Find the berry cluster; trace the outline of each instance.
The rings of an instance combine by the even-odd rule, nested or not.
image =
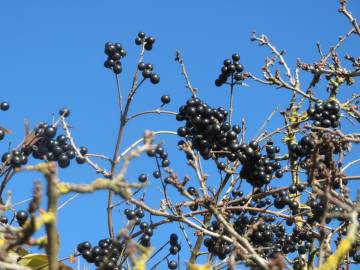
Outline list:
[[[205,238],[204,240],[204,244],[207,249],[208,249],[209,253],[213,255],[213,256],[217,256],[220,260],[224,260],[226,257],[231,251],[231,245],[224,241],[224,240],[217,238],[214,237],[210,238]],[[207,229],[210,231],[218,233],[223,235],[227,235],[228,234],[224,229],[219,222],[213,220],[211,224]]]
[[[63,134],[61,134],[56,137],[57,131],[57,127],[54,125],[41,122],[36,127],[33,132],[33,136],[29,142],[24,143],[20,150],[13,150],[9,152],[5,152],[2,156],[1,159],[3,163],[12,167],[18,167],[27,164],[29,155],[32,154],[33,158],[48,161],[57,161],[60,168],[65,168],[69,166],[72,159],[76,159],[78,164],[82,164],[86,162],[85,156],[89,150],[85,147],[80,147],[79,150],[81,155],[77,155],[72,145],[68,141],[67,137]],[[64,117],[69,116],[70,112],[66,107],[60,110],[59,114]]]
[[[127,269],[124,267],[118,268],[117,265],[119,257],[123,248],[120,242],[114,240],[108,239],[103,239],[99,241],[97,246],[92,247],[91,242],[87,241],[81,243],[77,246],[77,250],[88,263],[94,263],[98,270],[112,270],[116,269],[125,270]]]
[[[277,195],[276,196],[274,202],[274,206],[278,209],[283,209],[287,204],[291,210],[293,214],[296,214],[299,207],[299,205],[298,201],[295,200],[290,197],[288,192],[284,190],[283,190]],[[297,187],[295,186],[290,186],[291,188],[290,192],[293,193],[293,192],[296,193],[297,191]]]
[[[174,233],[170,235],[169,241],[170,245],[169,252],[171,255],[175,255],[181,250],[181,246],[178,242],[178,238],[177,234]],[[178,265],[176,261],[175,260],[171,260],[169,261],[168,262],[168,269],[177,269]]]
[[[159,159],[159,165],[164,168],[169,167],[170,165],[170,161],[168,158],[168,153],[164,148],[163,146],[159,145],[154,149],[151,149],[147,151],[147,155],[150,157],[155,157],[158,161]],[[160,178],[161,175],[159,171],[155,171],[152,175],[156,178]]]
[[[289,145],[289,157],[293,160],[297,160],[298,158],[302,158],[308,156],[313,152],[314,148],[314,143],[310,135],[306,135],[300,139],[299,143],[293,143]]]
[[[239,63],[240,59],[240,55],[236,53],[235,52],[232,56],[232,60],[226,58],[223,62],[223,66],[221,69],[221,73],[217,79],[215,80],[215,84],[218,88],[227,82],[230,77],[231,79],[231,84],[235,84],[234,81],[235,79],[235,82],[240,82],[244,80],[245,78],[243,74],[244,66]]]
[[[293,143],[289,144],[289,156],[292,161],[295,161],[300,158],[299,164],[301,168],[305,170],[308,176],[310,181],[323,179],[329,176],[330,171],[334,176],[340,173],[338,166],[334,166],[333,155],[338,153],[347,151],[349,144],[341,141],[338,136],[329,133],[313,132],[312,134],[303,136],[298,143]],[[337,189],[340,187],[340,179],[334,177],[333,181],[331,181],[332,188]],[[345,179],[341,182],[346,185],[348,181]],[[314,154],[317,156],[316,161],[313,158]]]
[[[274,235],[270,224],[264,222],[260,224],[256,227],[251,235],[251,239],[255,246],[256,245],[261,245],[266,247],[271,246],[272,242],[274,239]]]
[[[72,145],[68,141],[67,137],[63,134],[59,135],[55,138],[57,132],[57,128],[51,125],[44,123],[40,123],[35,130],[37,140],[32,147],[32,155],[35,159],[39,159],[51,161],[57,161],[60,168],[65,168],[69,166],[72,159],[76,158],[77,163],[82,164],[86,161],[84,155],[86,155],[88,151],[86,147],[80,147],[80,151],[81,155],[77,156]]]
[[[282,223],[275,223],[275,217],[267,215],[249,212],[250,216],[246,213],[234,213],[231,217],[234,229],[241,235],[245,235],[248,234],[250,243],[258,250],[262,257],[269,258],[280,252],[286,254],[297,252],[304,254],[311,248],[311,244],[314,238],[313,233],[305,228],[303,229],[294,229],[292,233],[286,234],[287,230]],[[204,239],[204,245],[212,255],[217,256],[222,260],[231,252],[232,246],[218,238],[213,237]],[[213,221],[207,229],[214,232],[224,235],[229,235],[229,234],[218,221]],[[290,226],[293,222],[287,222]]]
[[[1,160],[3,163],[4,164],[8,165],[14,168],[17,168],[27,164],[28,160],[28,153],[25,151],[12,150],[11,152],[5,152],[2,156]]]
[[[104,64],[105,67],[111,69],[116,74],[120,74],[122,71],[122,65],[120,59],[126,56],[126,52],[121,43],[116,43],[114,44],[108,41],[105,45],[105,53],[108,57]]]
[[[310,107],[307,112],[311,120],[313,120],[313,125],[326,128],[332,127],[333,128],[337,128],[340,124],[339,120],[340,116],[340,108],[339,104],[335,101],[328,101],[324,103],[320,102],[316,103],[314,107]]]
[[[10,107],[9,103],[5,101],[3,102],[1,102],[0,105],[0,109],[3,111],[7,111]],[[6,134],[6,130],[2,127],[0,127],[0,140],[3,140]]]
[[[125,215],[128,220],[133,222],[134,225],[139,227],[142,234],[139,240],[140,244],[146,247],[150,247],[151,245],[151,236],[152,238],[154,232],[152,228],[149,223],[144,221],[142,223],[141,219],[144,218],[145,214],[144,210],[140,208],[137,208],[133,210],[131,209],[125,209],[124,212]],[[141,174],[139,178],[142,176]]]
[[[226,121],[227,115],[227,111],[222,108],[214,109],[209,106],[196,97],[188,100],[186,105],[181,106],[176,117],[178,121],[186,121],[186,126],[178,128],[177,132],[179,136],[184,137],[191,141],[194,149],[199,151],[203,159],[227,157],[229,161],[239,160],[243,165],[241,172],[241,177],[244,178],[251,184],[258,187],[269,183],[273,175],[280,178],[282,175],[281,166],[279,162],[275,160],[275,154],[280,151],[279,147],[273,146],[271,141],[266,147],[266,155],[261,155],[261,150],[257,143],[253,140],[250,144],[240,143],[237,137],[241,130],[240,126],[236,124],[232,126]],[[218,170],[224,170],[226,167],[226,163],[217,161]]]
[[[197,197],[199,197],[199,194],[195,187],[191,186],[187,188],[187,192],[192,196]],[[195,211],[197,210],[199,205],[197,204],[199,203],[194,203],[189,206],[189,208],[191,211]]]
[[[275,160],[275,154],[280,152],[280,147],[274,146],[270,141],[266,146],[266,155],[261,155],[261,150],[258,144],[254,140],[248,144],[241,144],[236,154],[237,157],[243,165],[239,175],[252,185],[258,187],[269,184],[273,176],[280,178],[283,176],[283,171],[281,170],[281,166],[280,162]]]
[[[178,242],[178,238],[177,234],[173,233],[170,236],[169,241],[170,245],[169,252],[170,254],[175,255],[181,250],[181,246]]]
[[[124,213],[128,220],[131,220],[135,222],[135,225],[139,225],[141,222],[141,218],[143,218],[145,214],[144,215],[144,211],[140,208],[138,208],[134,210],[130,209],[126,209],[125,208]]]
[[[326,203],[324,199],[319,199],[310,199],[307,204],[310,208],[311,210],[312,211],[308,213],[308,217],[307,221],[310,223],[315,222],[319,222],[324,214],[325,212],[325,205]]]
[[[143,233],[140,239],[140,244],[145,247],[150,247],[151,245],[151,237],[152,237],[154,232],[152,228],[148,222],[141,222],[139,226],[140,228],[142,233]]]
[[[353,243],[352,248],[349,253],[350,257],[352,257],[352,259],[353,259],[355,263],[359,264],[360,262],[360,240],[358,240]]]
[[[149,51],[152,50],[153,46],[153,45],[155,42],[155,38],[151,36],[145,36],[147,35],[143,32],[139,32],[137,37],[135,39],[135,43],[136,45],[140,45],[145,44],[144,47],[145,49]]]
[[[156,84],[160,82],[160,77],[158,74],[153,72],[153,65],[150,63],[139,62],[138,67],[139,71],[142,71],[142,75],[144,79],[150,79],[151,83]]]
[[[212,108],[207,104],[198,98],[192,98],[186,101],[188,102],[179,108],[179,112],[176,116],[177,121],[186,121],[185,126],[178,128],[177,132],[180,137],[184,137],[191,141],[194,149],[198,150],[204,159],[208,159],[214,155],[219,157],[228,154],[230,160],[232,152],[229,149],[235,149],[239,143],[237,140],[237,136],[240,132],[240,127],[237,125],[232,126],[226,120],[228,113],[225,109],[221,107],[217,109]]]

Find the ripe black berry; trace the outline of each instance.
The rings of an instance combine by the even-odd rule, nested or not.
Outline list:
[[[146,36],[145,32],[140,32],[139,31],[138,36],[140,39],[144,39]]]
[[[173,233],[172,233],[169,238],[170,238],[170,244],[173,245],[177,245],[178,238],[177,234]]]
[[[69,166],[70,165],[70,161],[67,155],[65,154],[67,153],[63,153],[59,156],[58,160],[58,164],[60,168],[65,168]]]
[[[144,48],[148,51],[152,50],[153,46],[151,43],[146,43],[144,47]]]
[[[195,193],[197,193],[195,188],[193,187],[189,187],[187,190],[188,193],[193,196],[197,194]]]
[[[152,73],[150,79],[151,83],[156,84],[160,82],[160,78],[158,74],[154,73]]]
[[[17,212],[15,217],[20,226],[21,226],[27,221],[28,217],[28,213],[26,211],[22,210],[21,210]]]
[[[178,246],[177,245],[173,245],[175,246],[172,246],[169,248],[169,252],[173,255],[177,254],[179,250]]]
[[[44,132],[45,136],[49,139],[51,139],[56,135],[57,129],[55,126],[47,126],[49,127],[45,128]]]
[[[281,178],[283,175],[283,171],[279,170],[278,171],[277,170],[275,174],[276,178]]]
[[[8,222],[8,218],[5,216],[1,216],[0,219],[0,223],[5,224],[9,223]]]
[[[122,71],[122,66],[118,63],[117,62],[113,68],[113,72],[116,74],[120,74]]]
[[[75,159],[78,164],[84,164],[86,160],[85,158],[81,156],[77,156],[76,159]]]
[[[168,262],[168,268],[171,269],[176,269],[177,267],[177,262],[173,260],[172,260]]]
[[[10,160],[11,156],[12,155],[8,152],[5,152],[2,156],[1,160],[3,163]]]
[[[185,137],[187,134],[187,129],[184,127],[180,127],[179,129],[178,127],[177,134],[181,137]]]
[[[77,246],[77,251],[81,253],[82,253],[86,250],[90,250],[91,248],[92,247],[90,242],[89,241],[85,241],[81,243]]]
[[[240,73],[235,73],[234,77],[235,81],[237,81],[238,82],[243,80],[244,78],[244,76]]]
[[[155,149],[151,149],[147,151],[147,155],[150,157],[154,157],[156,154],[156,150]]]
[[[5,136],[5,130],[4,129],[0,127],[0,140],[3,140]]]
[[[141,174],[138,178],[138,181],[142,183],[145,183],[147,180],[147,176],[145,174]]]
[[[5,101],[3,102],[1,102],[0,107],[1,110],[3,111],[7,111],[10,107],[9,103]]]
[[[126,216],[128,220],[131,220],[135,218],[136,216],[135,211],[133,210],[129,210],[128,212],[127,210]]]
[[[89,152],[88,151],[87,147],[82,146],[82,147],[79,148],[79,150],[81,154],[81,155],[85,155]]]
[[[289,193],[293,194],[297,192],[297,188],[296,185],[290,185],[289,188]]]
[[[142,43],[142,39],[140,37],[136,37],[135,40],[135,44],[137,45],[141,45]]]
[[[240,60],[240,55],[238,53],[234,53],[232,56],[232,60],[236,62]]]
[[[163,161],[162,159],[161,166],[164,167],[168,167],[170,165],[170,161],[168,159],[164,159]]]
[[[226,168],[226,164],[223,162],[221,162],[217,164],[217,168],[220,170],[224,170]]]
[[[304,191],[306,187],[303,183],[300,183],[296,185],[299,192],[303,192]]]
[[[62,108],[59,110],[59,115],[64,117],[68,117],[70,114],[70,110],[66,107]]]
[[[146,65],[146,69],[150,70],[151,72],[154,68],[153,65],[151,63],[147,63]]]
[[[149,236],[152,236],[153,234],[153,229],[151,227],[147,227],[149,228],[144,229],[144,233]]]
[[[154,170],[153,175],[155,178],[160,178],[161,174],[159,171],[155,171]]]
[[[143,218],[145,215],[145,213],[143,209],[139,208],[135,210],[135,213],[136,217],[141,218]]]
[[[149,36],[146,38],[146,42],[150,44],[154,44],[155,42],[155,38],[151,36]]]
[[[161,97],[161,101],[163,104],[167,104],[170,103],[171,99],[170,101],[170,96],[168,95],[164,95]]]
[[[142,72],[142,76],[145,78],[150,78],[152,75],[152,73],[150,69],[144,69]]]
[[[144,71],[142,70],[146,69],[146,64],[144,62],[140,62],[138,65],[138,69],[141,71]]]
[[[143,231],[149,227],[149,223],[145,222],[142,222],[140,225],[140,229]]]
[[[76,156],[76,154],[74,150],[68,150],[67,152],[66,150],[66,154],[68,158],[69,160],[70,158],[70,160],[75,158]]]

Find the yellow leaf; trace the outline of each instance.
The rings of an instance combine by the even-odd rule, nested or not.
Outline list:
[[[36,239],[35,244],[42,248],[46,247],[48,243],[48,241],[47,236],[41,236],[43,237],[38,237],[40,238]]]
[[[48,258],[46,254],[39,254],[33,253],[35,254],[29,254],[22,257],[18,262],[21,265],[25,266],[30,267],[35,270],[49,270],[48,263]],[[59,270],[73,270],[73,268],[71,268],[60,262],[60,265]]]
[[[48,223],[50,223],[54,221],[55,219],[55,218],[54,214],[50,212],[46,212],[45,210],[41,210],[40,208],[40,215],[42,219],[45,224]]]
[[[63,183],[59,183],[58,185],[57,183],[57,187],[58,191],[62,194],[66,194],[70,192],[68,191],[70,191],[68,186]]]
[[[11,250],[20,256],[24,256],[30,253],[25,249],[20,246],[18,246],[14,248]]]
[[[149,259],[153,249],[151,246],[150,248],[142,249],[141,248],[141,253],[133,262],[133,270],[146,270],[146,264],[148,260]]]

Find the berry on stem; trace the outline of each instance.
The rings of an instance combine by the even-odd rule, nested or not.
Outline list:
[[[64,107],[59,110],[59,115],[65,117],[65,118],[69,116],[70,114],[70,110],[66,107]]]
[[[170,103],[171,100],[169,95],[163,95],[161,98],[161,102],[164,104],[166,104]]]

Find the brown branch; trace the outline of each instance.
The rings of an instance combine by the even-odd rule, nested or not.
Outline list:
[[[127,117],[133,97],[138,89],[145,80],[145,78],[139,83],[137,83],[139,71],[137,64],[136,69],[134,75],[132,85],[128,95],[124,111],[121,115],[120,120],[120,124],[115,145],[113,156],[113,162],[111,167],[110,178],[114,176],[116,166],[116,162],[119,150],[123,135]],[[110,238],[113,239],[114,237],[113,221],[112,214],[112,207],[111,209],[112,201],[112,192],[110,189],[108,196],[107,210],[108,228]],[[138,64],[143,61],[145,50],[144,44],[143,43],[138,63]]]
[[[340,0],[340,5],[339,12],[344,14],[349,20],[353,26],[357,34],[360,35],[360,27],[356,20],[352,15],[351,12],[347,9],[346,2],[348,1],[344,0]]]
[[[54,218],[52,221],[46,223],[45,226],[47,235],[48,243],[46,250],[47,251],[49,268],[51,270],[58,270],[59,266],[59,263],[57,258],[59,250],[59,241],[58,237],[59,237],[56,227],[56,222],[57,206],[59,195],[57,188],[57,172],[55,163],[47,163],[47,169],[44,174],[47,181],[47,183],[48,213],[53,214]]]
[[[90,165],[93,169],[94,168],[97,173],[100,173],[104,175],[105,177],[111,175],[103,168],[102,168],[97,164],[92,161],[87,155],[83,156],[80,152],[80,151],[76,145],[74,140],[72,136],[68,125],[66,122],[64,117],[61,117],[61,122],[66,135],[77,156],[80,156],[85,158],[86,163]]]
[[[128,117],[126,120],[127,121],[129,121],[139,116],[149,114],[164,114],[173,115],[177,115],[177,113],[175,112],[162,110],[160,109],[154,109],[156,110],[151,110],[138,113]]]
[[[210,209],[212,212],[216,217],[225,227],[228,232],[233,236],[234,236],[237,241],[246,249],[248,253],[246,256],[250,259],[255,263],[259,269],[267,270],[269,267],[266,261],[259,255],[256,252],[247,239],[239,235],[233,227],[226,220],[215,207],[211,206],[210,205]]]
[[[186,71],[184,62],[179,50],[176,50],[176,54],[175,61],[176,61],[180,64],[181,70],[181,72],[185,79],[186,83],[186,87],[191,93],[193,97],[196,97],[196,93],[197,91],[196,89],[192,87],[191,83]]]
[[[262,35],[259,37],[257,37],[255,32],[253,32],[251,38],[252,41],[257,41],[261,46],[265,45],[266,46],[280,59],[279,63],[283,66],[285,70],[285,74],[288,78],[292,86],[296,87],[296,81],[291,73],[290,69],[287,64],[283,56],[285,52],[283,51],[279,52],[274,45],[271,44],[267,36],[263,35]]]

